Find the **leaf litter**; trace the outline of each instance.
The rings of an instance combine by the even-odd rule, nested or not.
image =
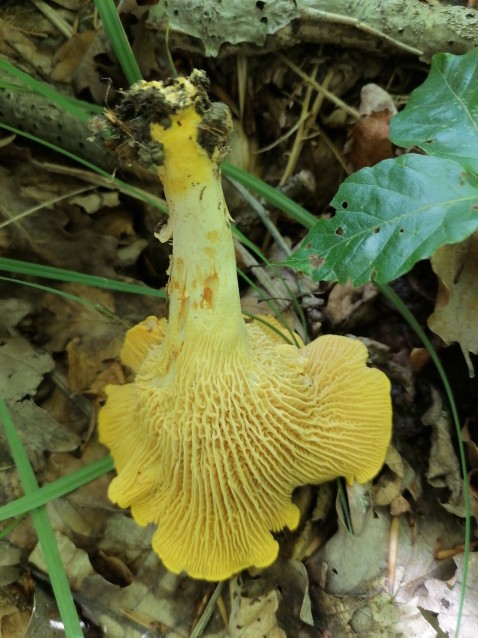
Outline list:
[[[333,485],[304,488],[295,495],[304,520],[296,534],[285,531],[279,535],[282,549],[278,564],[263,572],[234,578],[220,595],[204,635],[210,638],[261,636],[272,638],[312,636],[453,636],[463,567],[462,486],[449,415],[440,389],[430,384],[430,366],[412,370],[411,351],[419,345],[399,322],[393,337],[388,336],[390,312],[371,283],[357,291],[347,284],[308,285],[307,292],[314,300],[314,328],[365,335],[383,341],[375,350],[374,363],[387,371],[393,382],[398,434],[380,475],[371,488],[346,488],[355,534],[348,532]],[[155,302],[64,283],[57,289],[84,298],[89,307],[48,293],[0,283],[0,388],[41,482],[51,482],[106,454],[94,435],[94,413],[107,383],[126,379],[128,372],[116,361],[125,327],[115,316],[129,325],[158,310]],[[108,475],[47,506],[72,588],[89,636],[188,636],[213,593],[214,585],[167,573],[149,546],[153,529],[140,527],[110,504],[106,495]],[[159,281],[153,256],[157,248],[151,238],[151,211],[130,201],[120,191],[105,191],[92,180],[89,193],[67,196],[86,182],[37,169],[41,160],[58,160],[51,153],[28,146],[13,137],[0,151],[0,181],[5,200],[0,211],[3,222],[43,202],[47,206],[0,230],[2,251],[5,255],[107,277]],[[111,77],[116,88],[124,88],[124,81],[102,32],[96,31],[85,3],[62,1],[61,16],[73,24],[77,16],[85,30],[68,40],[32,9],[21,22],[13,10],[1,53],[40,78],[55,80],[67,94],[96,99],[102,105],[109,88],[102,78]],[[57,619],[42,556],[28,516],[0,544],[0,636],[55,636],[50,619]],[[298,123],[304,86],[272,55],[266,64],[250,58],[242,128],[255,147],[275,143]],[[323,176],[312,193],[298,189],[302,202],[320,215],[338,186],[343,165],[339,161],[348,115],[326,106],[319,112],[317,125],[310,123],[295,170]],[[377,96],[352,134],[354,153],[347,158],[355,168],[391,156],[386,134],[393,100],[380,107]],[[471,291],[460,288],[460,280],[449,285],[448,309],[439,294],[435,313],[443,309],[439,335],[447,342],[457,341],[465,351],[474,352]],[[325,55],[334,72],[330,88],[337,96],[358,104],[363,82],[357,67],[344,74],[347,53],[337,51]],[[477,620],[476,554],[471,553],[461,638],[474,637]],[[197,59],[194,64],[207,67],[222,98],[237,99],[232,62]],[[255,166],[273,183],[278,182],[293,135],[265,154]],[[0,495],[4,503],[21,495],[16,472],[2,444]],[[168,74],[161,57],[141,48],[138,25],[130,25],[134,48],[148,73]],[[473,408],[465,401],[462,414],[469,416],[466,436],[472,469],[478,469]],[[386,63],[367,59],[368,75],[384,87],[391,77]],[[431,311],[406,277],[399,281],[409,298],[420,306],[423,318]],[[300,230],[289,222],[279,221],[279,227],[291,244],[298,242]],[[397,556],[391,566],[390,537],[398,519]],[[270,240],[259,233],[258,240],[269,256],[274,255]],[[396,78],[395,93],[407,93],[413,87]],[[451,273],[468,278],[469,259]],[[175,50],[176,62],[183,68],[190,63],[180,49]],[[34,27],[49,38],[36,39],[28,32]],[[444,561],[436,558],[441,550],[452,552]],[[333,122],[341,122],[336,140]],[[153,29],[146,37],[155,44]],[[290,53],[302,61],[302,52]]]

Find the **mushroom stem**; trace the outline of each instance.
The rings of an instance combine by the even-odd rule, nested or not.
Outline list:
[[[157,238],[164,243],[173,237],[173,252],[170,266],[168,287],[169,305],[169,329],[166,337],[172,358],[176,359],[182,348],[184,341],[199,333],[208,333],[211,339],[220,339],[223,347],[237,343],[241,338],[246,341],[246,334],[242,317],[230,218],[222,190],[220,172],[216,161],[212,162],[207,152],[197,141],[197,128],[201,120],[191,106],[190,112],[181,114],[182,126],[164,130],[159,124],[151,124],[152,140],[162,143],[164,151],[164,164],[157,170],[164,187],[170,215],[167,226],[157,233]],[[186,158],[175,151],[178,147],[188,154]],[[224,117],[230,119],[228,111],[224,111]]]

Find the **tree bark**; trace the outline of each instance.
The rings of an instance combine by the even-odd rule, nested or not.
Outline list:
[[[166,7],[162,2],[151,10],[149,23],[164,32],[169,24],[169,48],[187,48],[211,57],[235,54],[255,55],[283,49],[305,43],[318,44],[326,43],[366,50],[376,54],[402,53],[417,56],[427,63],[436,52],[463,53],[478,45],[478,11],[464,7],[439,4],[434,0],[423,1],[419,0],[277,0],[259,3],[254,0],[235,0],[231,3],[219,3],[215,0],[169,0]]]

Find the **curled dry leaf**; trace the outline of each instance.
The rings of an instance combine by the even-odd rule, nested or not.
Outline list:
[[[405,512],[410,511],[410,502],[402,495],[405,491],[409,492],[416,502],[422,493],[420,477],[406,460],[399,453],[391,444],[388,449],[385,463],[386,469],[382,472],[377,484],[372,489],[373,501],[375,505],[380,506],[390,505],[390,510],[392,515],[398,515]]]
[[[393,148],[390,138],[390,119],[396,114],[397,110],[391,97],[386,90],[375,84],[367,84],[361,89],[361,102],[359,111],[363,117],[354,127],[351,132],[351,137],[348,147],[348,158],[355,171],[366,166],[373,166],[382,160],[393,157]]]
[[[449,494],[447,502],[442,504],[446,509],[460,516],[464,516],[463,486],[460,468],[451,437],[451,422],[449,413],[443,404],[440,394],[432,387],[432,405],[422,417],[423,424],[432,427],[431,446],[428,469],[426,477],[429,483],[436,488],[447,488]]]
[[[431,259],[432,267],[439,280],[439,287],[434,313],[428,318],[428,324],[431,330],[437,334],[448,344],[458,342],[465,356],[469,360],[468,353],[478,354],[478,334],[476,317],[478,306],[478,231],[466,240],[456,244],[446,245],[436,250]]]

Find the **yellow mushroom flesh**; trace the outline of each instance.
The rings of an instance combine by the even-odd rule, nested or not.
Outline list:
[[[369,481],[382,467],[391,433],[390,385],[384,373],[366,366],[367,350],[359,340],[326,335],[301,348],[284,343],[281,326],[274,319],[266,319],[278,332],[258,321],[245,322],[241,313],[231,222],[222,191],[218,165],[232,125],[227,107],[209,104],[202,72],[164,83],[140,83],[128,96],[128,109],[136,101],[156,104],[158,115],[149,124],[150,142],[162,151],[158,173],[164,187],[169,209],[168,224],[156,235],[163,242],[174,239],[168,282],[169,320],[150,317],[127,333],[121,359],[137,373],[134,383],[107,387],[107,401],[99,416],[100,439],[111,449],[117,472],[108,492],[112,501],[130,509],[139,524],[157,523],[152,545],[169,570],[208,580],[223,580],[247,567],[266,567],[275,561],[279,547],[271,532],[298,526],[299,512],[291,499],[293,490],[300,485],[321,483],[343,475],[349,483]]]

